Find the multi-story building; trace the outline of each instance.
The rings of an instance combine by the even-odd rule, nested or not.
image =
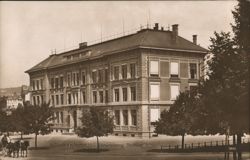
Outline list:
[[[80,117],[83,109],[95,106],[103,107],[112,111],[115,125],[114,134],[126,136],[149,136],[154,129],[152,125],[160,116],[161,111],[168,109],[174,101],[179,92],[190,89],[197,85],[198,79],[202,77],[203,58],[208,51],[197,44],[197,36],[193,35],[193,42],[188,41],[178,35],[178,25],[173,25],[172,31],[161,29],[160,30],[157,23],[153,29],[142,29],[136,33],[111,40],[88,46],[86,42],[78,44],[80,48],[58,54],[53,54],[26,72],[30,75],[31,97],[32,104],[41,104],[41,102],[50,100],[55,109],[54,131],[69,132],[73,131],[75,127],[81,125]]]

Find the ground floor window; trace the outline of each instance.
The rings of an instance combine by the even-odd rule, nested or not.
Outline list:
[[[123,119],[124,125],[128,125],[128,110],[123,110]]]
[[[137,111],[135,110],[131,110],[131,119],[132,125],[136,126],[137,124]]]
[[[115,110],[115,123],[116,125],[120,125],[120,110]]]

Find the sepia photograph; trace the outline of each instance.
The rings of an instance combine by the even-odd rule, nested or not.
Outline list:
[[[250,106],[249,102],[250,31],[250,0],[179,0],[153,1],[0,1],[0,160],[10,160],[14,159],[27,160],[141,160],[250,160]]]

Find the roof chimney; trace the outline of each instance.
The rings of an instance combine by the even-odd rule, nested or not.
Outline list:
[[[81,42],[83,43],[79,43],[79,47],[80,49],[88,47],[87,46],[87,42]]]
[[[172,24],[172,31],[175,36],[178,36],[178,24],[174,24],[173,26]]]
[[[197,44],[197,35],[193,35],[193,42],[196,46]]]
[[[174,24],[173,26],[172,24],[172,38],[174,43],[178,42],[177,41],[178,31],[178,24]]]
[[[159,24],[157,23],[155,23],[154,30],[158,30],[159,28]]]

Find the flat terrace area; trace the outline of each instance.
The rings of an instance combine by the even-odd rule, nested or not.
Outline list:
[[[187,153],[177,153],[155,152],[150,152],[150,150],[159,149],[163,146],[174,145],[181,145],[181,136],[174,136],[176,137],[161,135],[157,137],[148,138],[128,137],[109,136],[100,138],[100,146],[102,151],[98,153],[95,152],[96,144],[96,137],[88,138],[80,138],[75,135],[52,135],[38,136],[38,150],[33,150],[34,144],[34,135],[25,135],[24,138],[27,138],[30,142],[30,149],[28,152],[28,158],[17,158],[23,160],[45,160],[43,159],[56,160],[60,159],[67,160],[81,160],[85,159],[88,160],[118,160],[127,160],[125,159],[134,160],[224,160],[224,152],[209,152]],[[198,143],[202,143],[212,141],[220,141],[225,140],[225,136],[221,136],[185,136],[185,144]],[[243,160],[250,160],[250,152],[243,152]],[[3,157],[0,151],[0,160],[9,160],[14,158],[7,157]],[[244,138],[248,139],[250,136],[245,136]],[[13,136],[12,139],[17,138],[17,136]],[[232,159],[232,152],[229,157]]]

